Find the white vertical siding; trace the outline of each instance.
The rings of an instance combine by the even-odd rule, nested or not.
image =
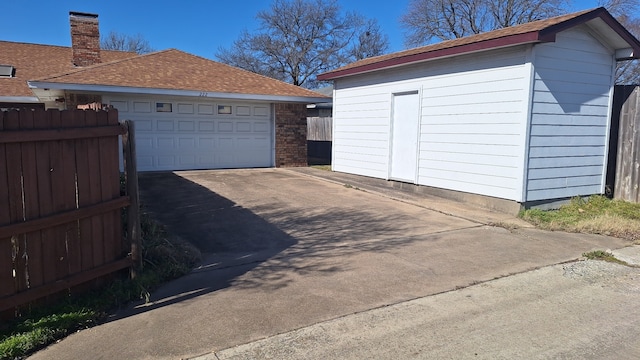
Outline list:
[[[383,178],[389,177],[389,152],[391,101],[393,93],[419,90],[422,98],[418,170],[418,184],[521,201],[526,134],[526,114],[528,107],[530,73],[526,61],[527,47],[523,46],[453,58],[336,80],[335,85],[334,112],[333,170]]]
[[[526,201],[532,201],[594,194],[602,191],[603,175],[605,171],[609,108],[609,99],[612,82],[612,68],[614,64],[612,52],[604,47],[583,28],[577,28],[557,34],[555,43],[537,45],[534,49],[534,62],[535,74],[533,99],[531,113],[530,146],[528,157],[528,168],[526,184]]]

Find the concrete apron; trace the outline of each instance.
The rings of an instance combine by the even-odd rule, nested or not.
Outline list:
[[[107,323],[78,333],[34,355],[32,359],[84,359],[88,358],[169,359],[195,356],[227,348],[347,315],[402,302],[553,264],[569,261],[592,249],[619,248],[628,244],[622,240],[600,236],[544,232],[533,229],[508,230],[488,226],[407,203],[280,169],[167,173],[146,176],[141,179],[143,201],[172,232],[193,242],[207,253],[201,266],[191,274],[166,285],[154,293],[149,304],[137,304],[113,316]]]

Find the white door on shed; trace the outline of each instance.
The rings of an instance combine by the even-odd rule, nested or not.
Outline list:
[[[419,97],[418,92],[414,93],[394,94],[393,99],[393,107],[391,137],[391,152],[390,179],[408,181],[413,183],[416,181],[418,146],[419,114]]]
[[[142,100],[111,99],[109,103],[119,110],[119,118],[123,120],[133,120],[135,124],[136,136],[137,166],[139,171],[154,171],[235,168],[273,167],[273,128],[270,108],[269,104],[215,102],[208,103],[196,101],[192,102],[172,99]]]

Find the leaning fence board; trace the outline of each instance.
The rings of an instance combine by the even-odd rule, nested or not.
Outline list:
[[[41,154],[37,154],[36,143],[32,142],[21,143],[22,159],[23,206],[23,212],[25,221],[40,218],[39,202],[37,164],[37,157]],[[44,276],[42,243],[41,230],[36,231],[24,234],[24,253],[29,255],[25,259],[25,288],[33,287],[42,285]],[[20,130],[30,130],[35,127],[34,112],[29,111],[21,113]]]
[[[121,196],[120,183],[120,170],[119,155],[120,149],[118,145],[118,137],[113,137],[109,138],[106,138],[109,150],[107,158],[109,166],[107,168],[108,173],[106,176],[110,181],[105,182],[109,188],[110,195],[109,200],[117,198]],[[131,250],[125,250],[124,245],[123,237],[120,235],[120,241],[111,242],[113,246],[114,256],[117,257],[121,256],[129,252]],[[122,229],[122,219],[120,210],[116,210],[111,212],[114,229]],[[107,125],[114,126],[119,124],[118,119],[117,112],[107,112]],[[121,230],[117,233],[121,234]]]
[[[78,170],[77,183],[78,203],[78,207],[85,207],[91,204],[90,193],[91,195],[91,175],[90,168],[93,162],[90,157],[89,146],[89,139],[78,139],[75,141],[76,157],[76,166]],[[100,264],[94,264],[93,257],[94,240],[98,241],[98,247],[102,239],[97,239],[102,235],[97,232],[94,234],[92,226],[92,218],[84,218],[79,220],[79,238],[81,247],[80,256],[82,270],[90,269]],[[73,125],[79,127],[88,126],[87,122],[91,116],[95,117],[94,111],[85,113],[81,113],[82,116],[74,116]]]
[[[24,109],[0,112],[0,312],[25,306],[30,302],[82,283],[130,266],[131,259],[124,247],[121,220],[121,209],[129,205],[129,198],[120,194],[120,181],[118,145],[118,135],[124,134],[126,128],[118,122],[117,111],[83,111],[33,110]]]
[[[52,167],[51,158],[50,142],[39,141],[35,143],[38,154],[37,159],[38,189],[39,207],[40,218],[54,214],[53,207],[53,191],[51,179],[51,171]],[[45,270],[43,276],[44,283],[49,283],[56,280],[55,273],[49,270],[54,268],[57,261],[54,257],[48,254],[55,254],[55,241],[47,241],[55,238],[55,230],[50,227],[41,229],[42,238],[46,240],[42,242],[43,262],[42,266]],[[35,111],[34,126],[37,129],[45,129],[51,127],[51,119],[50,114],[46,113],[42,108]]]
[[[103,215],[104,236],[108,238],[112,237],[115,224],[115,220],[113,214],[108,212]],[[101,178],[105,179],[109,178],[109,167],[112,166],[110,157],[106,156],[101,159],[100,166],[100,173]],[[107,201],[112,198],[111,187],[106,180],[101,183],[101,201]],[[105,242],[103,245],[103,251],[107,259],[115,257],[115,244]],[[99,126],[107,126],[109,123],[108,115],[105,113],[98,113],[97,122]],[[111,150],[110,142],[105,138],[99,138],[99,145],[100,149],[104,149],[105,153]]]
[[[92,244],[92,263],[96,266],[105,264],[107,260],[102,249],[104,241],[104,233],[103,229],[104,223],[104,214],[91,216],[91,231],[92,237],[90,240]],[[83,201],[92,204],[98,203],[102,200],[101,193],[101,185],[100,166],[99,162],[90,161],[88,169],[89,187],[88,192],[83,194]],[[90,159],[100,158],[100,150],[98,138],[92,138],[87,140],[88,144],[88,150],[87,154]],[[97,113],[93,112],[89,112],[86,121],[86,125],[90,127],[98,127]]]
[[[19,222],[24,220],[23,211],[22,178],[21,145],[18,143],[6,144],[6,159],[8,178],[9,202],[8,206],[10,222],[12,223]],[[27,276],[26,269],[26,247],[24,234],[13,234],[11,237],[13,272],[14,280],[13,285],[16,292],[22,291],[27,288],[26,280]],[[10,111],[5,119],[5,129],[14,130],[18,130],[20,126],[19,111]]]
[[[0,297],[13,294],[15,290],[13,272],[12,247],[10,239],[10,235],[0,236]],[[0,166],[0,207],[0,226],[10,223],[9,211],[6,205],[9,201],[7,166]],[[0,163],[6,163],[5,149],[6,145],[0,142]],[[4,129],[5,112],[0,112],[0,132]]]

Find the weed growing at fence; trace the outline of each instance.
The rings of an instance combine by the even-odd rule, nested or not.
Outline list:
[[[542,229],[607,235],[640,242],[640,204],[631,203],[619,200],[612,200],[600,195],[594,195],[585,200],[581,198],[576,198],[558,210],[550,211],[545,211],[537,209],[532,209],[521,212],[520,217]]]
[[[8,324],[0,325],[0,360],[19,359],[36,351],[77,330],[92,326],[99,322],[109,310],[120,307],[131,301],[141,299],[149,300],[149,293],[161,283],[188,273],[200,258],[200,252],[187,242],[169,236],[164,229],[144,213],[141,218],[143,245],[143,254],[144,264],[143,269],[133,281],[127,277],[115,280],[101,288],[79,296],[67,297],[52,305],[48,305],[44,308],[36,308],[26,313],[20,318]]]

